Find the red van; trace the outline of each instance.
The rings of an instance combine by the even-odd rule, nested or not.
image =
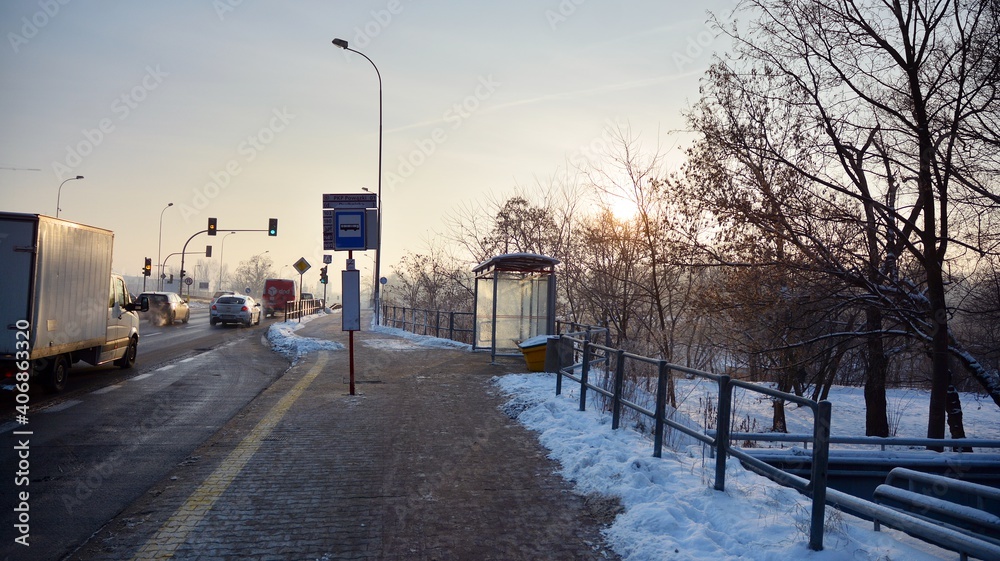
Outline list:
[[[276,312],[284,312],[286,302],[295,300],[297,296],[295,281],[290,279],[266,279],[264,285],[263,293],[260,302],[263,308],[263,313],[265,317],[269,317],[274,316]]]

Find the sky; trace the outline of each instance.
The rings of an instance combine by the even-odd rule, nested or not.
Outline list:
[[[322,195],[379,191],[380,112],[381,116],[382,274],[408,252],[422,252],[457,209],[542,183],[576,163],[600,160],[616,127],[627,126],[645,145],[678,156],[682,111],[697,99],[699,79],[722,43],[706,23],[708,9],[727,19],[735,1],[690,2],[553,0],[484,3],[392,0],[374,2],[209,0],[165,2],[36,0],[0,2],[0,21],[5,43],[0,50],[0,210],[55,215],[57,198],[63,218],[115,231],[114,270],[124,274],[138,274],[144,259],[181,251],[187,240],[217,217],[219,231],[266,229],[269,217],[279,219],[277,238],[262,232],[239,232],[222,239],[196,235],[187,250],[201,253],[209,243],[231,270],[252,255],[266,252],[282,276],[292,275],[291,264],[303,256],[315,268],[305,274],[317,276],[325,252],[322,245]],[[331,288],[337,292],[347,254],[333,254]],[[376,252],[354,253],[358,268],[371,273]],[[372,60],[332,45],[340,37]]]
[[[659,458],[652,457],[652,438],[626,428],[611,430],[611,416],[595,405],[584,412],[578,411],[579,393],[566,384],[563,395],[556,397],[554,375],[543,373],[518,373],[495,377],[494,382],[505,395],[504,411],[538,435],[539,441],[559,465],[559,472],[582,494],[595,493],[619,498],[624,509],[604,532],[606,540],[624,561],[702,560],[782,561],[793,558],[820,561],[861,561],[958,559],[958,555],[888,528],[875,533],[871,523],[829,508],[823,552],[808,550],[809,501],[799,493],[746,470],[736,460],[728,462],[725,492],[713,491],[714,464],[699,444],[679,443]],[[909,389],[890,390],[887,397],[899,436],[919,437],[925,429],[927,392]],[[828,399],[833,403],[832,435],[864,435],[863,389],[834,386]],[[275,350],[295,359],[315,350],[344,350],[328,341],[297,336],[296,331],[320,315],[304,317],[305,323],[288,322],[272,324],[267,335]],[[966,429],[970,438],[1000,439],[1000,412],[990,400],[970,394],[962,394]],[[417,335],[380,325],[371,328],[400,338],[365,342],[397,350],[417,347],[470,348],[453,341]],[[678,379],[679,412],[691,419],[700,419],[701,400],[710,392],[709,384]],[[755,399],[735,393],[733,414],[757,420],[759,426],[768,426],[772,407],[768,399]],[[804,433],[808,414],[797,408],[787,408],[790,432]]]

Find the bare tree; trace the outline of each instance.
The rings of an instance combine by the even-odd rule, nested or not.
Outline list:
[[[960,0],[885,2],[876,1],[748,0],[743,5],[756,18],[746,30],[732,29],[736,56],[715,65],[708,79],[715,93],[701,114],[713,116],[727,133],[752,139],[752,155],[775,175],[757,183],[762,189],[788,182],[799,185],[799,198],[778,198],[764,190],[757,191],[775,203],[773,220],[763,222],[817,266],[856,289],[855,298],[868,297],[867,333],[886,333],[881,323],[887,316],[907,334],[927,344],[932,374],[927,436],[943,438],[952,360],[968,369],[1000,405],[1000,376],[987,370],[955,340],[949,327],[948,266],[964,251],[983,252],[970,238],[996,235],[982,228],[997,225],[990,217],[1000,199],[990,176],[997,159],[969,157],[996,152],[996,134],[987,128],[997,117],[997,3]],[[808,217],[820,217],[840,228],[822,237],[813,225],[794,220],[793,207]],[[871,335],[870,357],[878,358],[880,336]],[[952,434],[959,435],[962,427],[952,425]],[[884,366],[868,365],[876,373]]]
[[[263,253],[252,256],[247,260],[241,262],[230,277],[232,286],[238,287],[242,290],[249,287],[252,295],[258,295],[262,294],[265,280],[274,277],[275,273],[272,259]]]

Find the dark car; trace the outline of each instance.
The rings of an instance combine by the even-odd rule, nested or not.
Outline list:
[[[138,298],[147,297],[149,304],[149,310],[140,314],[141,318],[146,319],[153,325],[171,325],[178,320],[186,324],[190,319],[190,309],[187,303],[174,292],[145,292],[140,294]]]

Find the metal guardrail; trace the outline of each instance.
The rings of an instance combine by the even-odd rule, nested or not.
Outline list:
[[[389,327],[397,328],[417,334],[449,339],[465,343],[472,344],[474,331],[472,327],[474,314],[470,312],[431,310],[383,305],[382,324]]]
[[[831,442],[876,445],[928,445],[927,439],[860,437],[830,438],[832,404],[828,401],[815,401],[746,382],[669,363],[663,360],[640,356],[590,341],[602,328],[584,328],[570,324],[571,332],[550,338],[546,352],[546,371],[556,372],[556,395],[562,394],[563,377],[580,385],[579,410],[586,410],[588,392],[595,392],[611,400],[612,429],[619,429],[622,409],[626,408],[653,419],[654,457],[661,457],[664,433],[667,427],[677,430],[711,447],[715,461],[715,489],[721,491],[725,489],[725,465],[728,457],[737,457],[751,470],[785,486],[793,488],[812,499],[809,539],[809,548],[816,551],[822,550],[826,504],[847,509],[875,520],[877,530],[880,522],[959,553],[963,561],[970,555],[985,559],[1000,559],[1000,546],[990,540],[850,495],[827,487]],[[733,391],[736,387],[798,404],[813,411],[813,434],[790,434],[730,433]],[[710,380],[719,386],[714,431],[698,431],[676,422],[666,416],[666,392],[669,378],[675,372]],[[753,456],[730,442],[755,439],[796,442],[812,445],[809,479],[783,471]],[[629,360],[656,366],[657,378],[654,410],[650,410],[623,397],[625,365]],[[612,382],[610,390],[591,381],[593,367],[604,364]],[[995,447],[996,441],[964,440],[955,442],[936,440],[935,445]],[[946,479],[949,485],[967,483],[937,476]]]
[[[991,551],[994,558],[1000,559],[1000,517],[987,511],[985,507],[986,501],[1000,501],[1000,489],[974,483],[897,467],[891,470],[884,483],[876,488],[874,496],[876,503],[888,506],[929,522],[941,525],[992,545]],[[944,545],[958,548],[961,554],[977,554],[973,547],[984,545],[960,539],[960,543]],[[974,505],[961,504],[941,498],[945,492],[962,497],[964,502],[970,502]],[[880,520],[877,516],[874,520],[875,531],[880,529]],[[893,485],[897,480],[906,484],[905,488]],[[987,549],[980,549],[978,553],[983,553]]]
[[[552,337],[546,350],[547,369],[556,371],[556,393],[561,395],[564,376],[580,385],[579,410],[586,410],[588,392],[595,392],[611,400],[612,429],[619,428],[623,407],[653,419],[654,457],[661,457],[664,435],[668,426],[712,447],[715,452],[715,490],[725,490],[725,467],[728,456],[738,457],[755,471],[784,485],[792,487],[812,498],[809,545],[810,549],[818,551],[823,549],[823,528],[827,491],[826,481],[829,444],[831,405],[828,401],[817,402],[794,395],[735,380],[728,376],[709,373],[634,354],[590,341],[595,328]],[[799,404],[813,411],[814,422],[811,478],[806,480],[786,473],[761,461],[730,445],[729,431],[734,387],[765,394]],[[719,399],[716,411],[716,434],[711,436],[670,419],[666,414],[668,382],[674,371],[713,381],[718,385]],[[654,410],[650,410],[625,398],[623,394],[625,367],[628,360],[655,366],[657,374]],[[591,382],[593,365],[605,363],[613,378],[610,390]],[[554,355],[553,364],[548,362],[548,355]]]
[[[310,315],[323,308],[323,301],[319,299],[311,299],[309,300],[295,300],[285,302],[284,313],[284,321],[291,319],[298,319],[301,323],[301,317]]]
[[[831,436],[829,442],[833,444],[848,444],[873,446],[885,451],[887,446],[909,446],[955,448],[1000,448],[1000,441],[987,439],[935,439],[921,438],[861,436],[847,437]],[[804,434],[732,432],[730,436],[732,440],[770,442],[781,442],[800,443],[807,448],[812,436]],[[708,431],[710,434],[715,431]]]

